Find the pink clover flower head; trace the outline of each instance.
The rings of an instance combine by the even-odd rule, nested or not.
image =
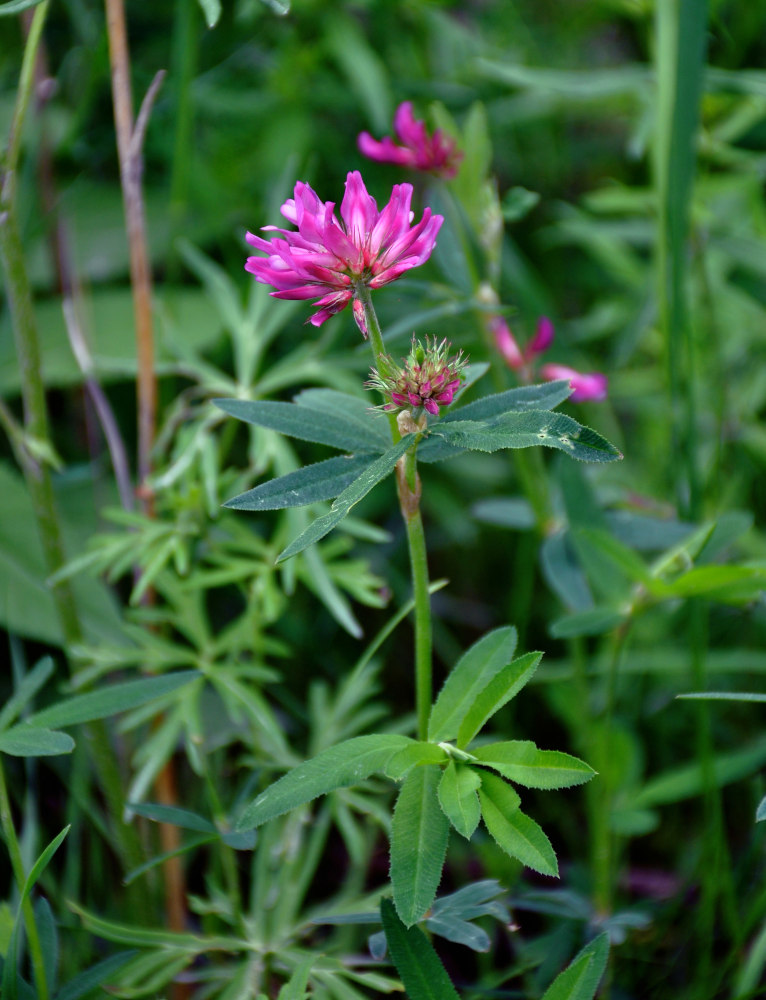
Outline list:
[[[410,354],[403,361],[403,366],[398,366],[388,355],[381,359],[380,368],[372,370],[370,380],[365,384],[367,388],[379,389],[387,400],[382,409],[389,411],[424,408],[430,415],[437,415],[442,407],[451,404],[456,391],[464,378],[462,371],[467,361],[459,351],[457,355],[449,356],[451,346],[445,338],[438,345],[436,338],[426,338],[425,345],[413,337]]]
[[[495,345],[509,366],[514,370],[518,370],[524,367],[525,359],[520,348],[514,337],[506,320],[501,316],[494,316],[489,321],[489,328],[494,339]]]
[[[541,375],[547,381],[566,379],[570,381],[573,391],[569,398],[573,402],[594,401],[598,402],[606,399],[608,387],[608,377],[601,373],[581,373],[570,367],[563,365],[552,363],[541,366]]]
[[[358,137],[358,147],[365,156],[376,161],[389,163],[423,172],[429,172],[445,178],[451,178],[456,175],[463,153],[457,149],[456,142],[438,129],[430,136],[423,120],[415,120],[411,102],[404,102],[398,107],[394,117],[393,127],[396,137],[402,145],[398,145],[388,136],[379,141],[364,131]]]
[[[299,181],[295,185],[294,196],[281,207],[282,215],[298,229],[291,231],[268,225],[262,229],[279,234],[268,240],[247,232],[247,243],[268,255],[248,257],[245,267],[260,282],[274,286],[273,296],[282,299],[316,299],[313,305],[318,308],[309,319],[313,326],[319,326],[354,300],[359,284],[375,289],[394,281],[409,269],[425,263],[431,255],[443,218],[426,208],[420,221],[414,225],[411,204],[413,189],[411,184],[395,185],[389,201],[381,211],[368,193],[359,171],[348,173],[339,221],[335,213],[335,203],[321,201],[309,185]],[[355,308],[355,317],[359,325],[359,310]]]

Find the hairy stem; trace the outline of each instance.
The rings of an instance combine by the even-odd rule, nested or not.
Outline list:
[[[426,740],[432,696],[432,627],[426,543],[420,508],[421,487],[416,465],[416,449],[420,435],[414,434],[412,447],[396,467],[396,479],[400,507],[406,528],[413,589],[415,621],[415,694],[419,739]],[[363,305],[367,330],[376,365],[380,369],[381,359],[385,354],[382,333],[373,307],[369,288],[361,283],[356,287],[356,296]],[[402,436],[394,414],[388,414],[394,443]]]

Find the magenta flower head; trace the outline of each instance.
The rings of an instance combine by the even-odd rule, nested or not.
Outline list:
[[[393,125],[395,134],[402,145],[398,145],[388,136],[377,142],[368,132],[362,132],[358,137],[358,147],[363,154],[373,160],[390,163],[424,172],[430,172],[446,178],[454,178],[463,155],[457,148],[454,140],[437,129],[432,135],[428,134],[425,123],[414,118],[411,102],[401,103],[395,113]]]
[[[421,407],[431,415],[437,415],[442,407],[450,404],[464,377],[462,373],[466,361],[461,352],[449,357],[450,343],[445,339],[438,345],[435,337],[426,339],[425,346],[413,337],[410,355],[403,360],[403,367],[398,366],[388,355],[381,359],[379,369],[373,369],[366,387],[378,389],[386,399],[383,410],[416,410]]]
[[[606,399],[608,388],[608,377],[601,373],[581,373],[570,367],[553,363],[542,365],[541,374],[546,381],[553,381],[561,379],[568,379],[573,389],[570,399],[573,402],[594,401],[599,402]]]
[[[248,232],[247,242],[269,256],[248,258],[245,267],[260,282],[274,286],[273,296],[282,299],[317,299],[313,306],[319,307],[309,320],[317,327],[354,300],[357,287],[363,285],[376,289],[393,281],[409,269],[425,263],[431,255],[443,218],[426,208],[420,221],[411,226],[414,217],[410,207],[413,191],[411,184],[394,185],[389,203],[379,212],[375,200],[369,195],[359,172],[348,173],[340,211],[341,221],[336,217],[333,202],[323,203],[308,184],[296,182],[294,196],[281,207],[282,215],[297,227],[297,231],[268,226],[262,229],[280,234],[267,240]],[[359,324],[359,310],[354,314]]]

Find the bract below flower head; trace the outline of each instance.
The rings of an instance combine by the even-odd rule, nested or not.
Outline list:
[[[420,221],[412,226],[413,214],[410,207],[413,191],[411,184],[395,185],[388,203],[381,211],[366,189],[360,173],[355,171],[348,174],[339,219],[335,216],[335,202],[322,202],[310,186],[300,181],[296,183],[293,199],[286,201],[281,210],[283,216],[297,227],[297,231],[268,226],[262,229],[280,234],[268,240],[247,232],[247,243],[266,253],[266,257],[249,257],[244,267],[260,282],[274,286],[273,297],[285,299],[317,299],[313,304],[319,307],[309,320],[316,327],[349,304],[360,284],[375,289],[394,281],[409,269],[425,263],[431,255],[443,218],[426,208]]]
[[[393,125],[395,134],[402,145],[398,145],[388,136],[379,141],[364,131],[358,137],[358,147],[363,154],[373,160],[390,163],[424,172],[430,172],[446,178],[454,178],[463,155],[457,148],[455,141],[438,129],[430,136],[423,121],[415,119],[411,102],[403,102],[396,110]]]
[[[430,415],[436,415],[442,407],[450,404],[464,377],[462,373],[466,361],[461,352],[450,357],[449,353],[451,346],[445,338],[438,345],[436,338],[426,338],[425,345],[413,337],[410,355],[403,360],[403,366],[398,366],[388,355],[381,360],[379,369],[373,369],[366,387],[378,389],[386,399],[383,410],[416,410],[422,406]]]

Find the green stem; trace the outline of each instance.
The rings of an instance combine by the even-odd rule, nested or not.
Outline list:
[[[13,822],[11,807],[7,789],[1,755],[0,756],[0,825],[10,858],[14,876],[20,894],[23,894],[26,878],[20,847]],[[50,995],[45,972],[45,963],[40,939],[34,917],[34,912],[30,897],[22,897],[21,905],[37,997],[41,1000],[48,1000]]]
[[[35,10],[26,40],[16,101],[10,129],[2,189],[0,193],[0,211],[14,202],[16,175],[21,145],[21,136],[33,86],[36,57],[49,5],[49,0],[43,0]]]
[[[419,739],[426,740],[432,695],[432,626],[426,541],[420,509],[420,485],[416,465],[416,449],[420,435],[413,435],[413,447],[407,452],[401,465],[397,466],[396,475],[400,507],[406,528],[413,589],[415,621],[415,696]],[[368,335],[378,371],[386,354],[381,329],[373,307],[369,288],[360,282],[356,288],[356,296],[363,306]],[[398,442],[402,437],[395,415],[389,414],[393,442]]]
[[[428,571],[425,538],[422,519],[418,508],[411,517],[405,517],[412,576],[415,605],[415,674],[416,708],[418,724],[418,738],[424,741],[427,737],[428,723],[432,697],[432,629]]]

